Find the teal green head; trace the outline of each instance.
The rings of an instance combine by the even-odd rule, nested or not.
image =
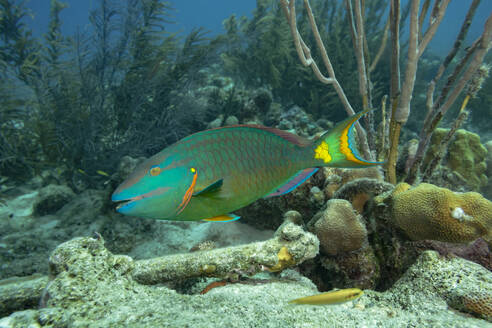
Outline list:
[[[130,176],[116,189],[112,195],[112,201],[121,203],[117,206],[116,210],[122,214],[147,218],[171,218],[176,216],[185,208],[191,197],[197,176],[197,170],[189,165],[189,160],[178,160],[172,156],[168,156],[163,160],[163,154],[157,154],[140,164]]]

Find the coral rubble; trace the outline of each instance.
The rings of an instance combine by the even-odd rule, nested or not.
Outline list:
[[[275,272],[300,263],[307,259],[313,258],[318,252],[319,243],[314,235],[305,232],[298,226],[289,222],[280,227],[273,238],[267,241],[238,246],[184,254],[169,255],[164,257],[137,261],[133,270],[132,276],[138,282],[144,284],[156,284],[174,280],[201,276],[205,273],[217,277],[227,277],[231,272],[242,271],[252,274],[268,268]],[[210,269],[208,273],[206,268]]]
[[[226,284],[219,288],[214,288],[204,295],[184,295],[161,285],[141,285],[132,278],[132,259],[126,256],[113,255],[104,247],[102,239],[86,238],[76,238],[59,246],[50,257],[51,279],[44,292],[41,300],[42,308],[16,312],[0,320],[0,327],[88,327],[134,326],[143,327],[170,326],[175,327],[215,327],[226,326],[236,328],[256,326],[269,327],[292,327],[300,324],[310,327],[338,327],[357,326],[363,322],[380,327],[410,326],[475,327],[490,327],[490,323],[480,319],[465,316],[460,312],[467,312],[487,319],[487,306],[479,300],[486,300],[492,287],[492,274],[478,265],[459,258],[447,259],[440,257],[434,252],[425,252],[392,289],[382,293],[366,289],[362,298],[339,305],[319,306],[288,305],[288,300],[317,293],[315,286],[308,280],[292,270],[286,270],[275,278],[270,278],[260,284]],[[476,299],[471,306],[471,298]],[[456,311],[448,311],[449,306]]]

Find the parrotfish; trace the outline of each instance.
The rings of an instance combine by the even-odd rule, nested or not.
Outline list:
[[[289,301],[290,304],[307,304],[314,305],[337,304],[343,303],[345,302],[356,299],[363,295],[363,291],[357,288],[349,288],[347,289],[337,290],[305,297],[296,299]]]
[[[121,202],[115,209],[122,214],[146,218],[186,221],[206,220],[211,221],[231,221],[240,218],[232,213],[258,199],[286,194],[304,182],[320,168],[325,166],[334,167],[357,168],[383,164],[362,159],[356,150],[353,130],[355,122],[370,110],[365,110],[343,121],[317,139],[311,141],[285,131],[257,125],[237,125],[207,130],[193,134],[184,138],[144,161],[135,170],[113,193],[112,201]]]

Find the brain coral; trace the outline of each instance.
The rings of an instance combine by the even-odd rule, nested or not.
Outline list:
[[[477,314],[488,321],[492,321],[492,292],[483,291],[480,293],[475,293],[463,295],[462,301],[464,309],[472,313]]]
[[[320,249],[322,253],[330,255],[336,255],[345,252],[350,252],[362,248],[366,239],[367,231],[365,225],[362,221],[362,216],[356,212],[349,201],[340,199],[332,199],[327,202],[325,209],[317,213],[308,224],[309,230],[317,235],[320,242]]]
[[[405,183],[401,183],[395,187],[392,196],[392,222],[406,233],[412,240],[433,240],[464,243],[483,237],[490,245],[492,241],[492,203],[477,192],[456,193],[448,189],[438,187],[431,184],[423,183],[413,188]]]

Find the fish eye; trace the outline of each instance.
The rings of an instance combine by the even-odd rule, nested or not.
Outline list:
[[[161,172],[161,168],[157,165],[155,165],[150,168],[149,173],[152,176],[156,176],[160,174]]]

